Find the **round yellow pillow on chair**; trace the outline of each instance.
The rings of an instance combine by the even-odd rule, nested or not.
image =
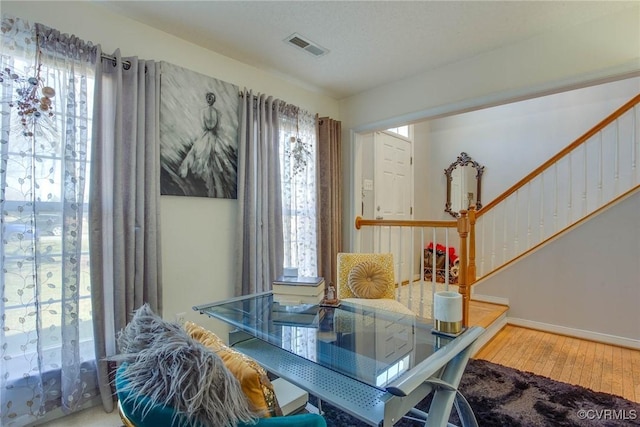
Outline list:
[[[374,262],[369,261],[365,261],[354,266],[349,273],[348,278],[348,285],[355,296],[359,298],[376,299],[383,297],[391,284],[389,282],[389,275],[385,268]]]

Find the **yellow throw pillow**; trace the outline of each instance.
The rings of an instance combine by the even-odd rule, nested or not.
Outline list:
[[[348,285],[348,278],[351,271],[357,264],[368,261],[380,265],[387,273],[390,283],[384,293],[380,298],[386,298],[395,299],[395,283],[393,263],[393,255],[390,253],[338,253],[337,258],[338,277],[337,278],[337,293],[339,299],[356,298],[356,296]]]
[[[242,389],[249,401],[251,408],[263,417],[282,416],[282,412],[277,400],[273,386],[264,368],[251,358],[229,347],[216,335],[212,332],[192,322],[186,322],[185,329],[190,336],[218,355],[223,361],[228,370],[239,380]]]
[[[348,286],[357,298],[377,299],[383,298],[387,289],[392,285],[387,271],[379,264],[372,261],[364,261],[354,266],[349,273],[348,280]]]

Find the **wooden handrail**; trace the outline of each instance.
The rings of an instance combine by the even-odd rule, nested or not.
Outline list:
[[[403,220],[378,220],[364,219],[358,215],[355,220],[355,227],[358,231],[363,226],[391,226],[414,227],[424,227],[447,228],[453,228],[457,227],[457,221],[425,221]]]
[[[461,216],[455,221],[425,221],[403,220],[378,220],[364,219],[358,215],[355,220],[355,227],[358,231],[364,226],[415,227],[457,228],[460,239],[460,271],[458,279],[458,291],[463,297],[463,326],[468,327],[469,315],[470,287],[476,282],[476,235],[475,230],[476,220],[485,213],[502,202],[529,182],[544,172],[578,147],[616,120],[625,113],[640,103],[640,94],[638,94],[588,131],[522,179],[480,210],[476,211],[472,208],[468,211],[460,211]]]
[[[584,134],[548,160],[504,192],[491,202],[486,205],[476,213],[476,218],[481,216],[521,188],[529,182],[541,174],[577,147],[589,140],[593,136],[617,119],[623,114],[640,102],[640,94],[638,94]]]
[[[475,281],[475,247],[467,251],[467,239],[470,235],[471,241],[475,245],[475,210],[470,211],[461,210],[459,219],[452,221],[426,221],[404,220],[370,220],[357,216],[355,220],[355,229],[360,230],[362,226],[388,226],[411,227],[455,228],[459,234],[460,240],[460,273],[458,279],[458,292],[463,296],[463,313],[462,324],[465,328],[469,326],[469,317],[470,287]],[[474,259],[469,259],[470,255]]]

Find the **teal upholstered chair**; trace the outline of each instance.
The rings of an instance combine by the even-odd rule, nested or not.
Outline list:
[[[126,427],[182,427],[186,426],[195,427],[209,427],[205,426],[187,424],[183,418],[178,417],[174,418],[174,412],[172,408],[167,406],[157,405],[153,406],[143,418],[141,414],[141,408],[145,407],[148,398],[143,396],[127,401],[127,399],[133,391],[129,390],[127,386],[128,382],[123,374],[125,365],[123,365],[117,370],[115,382],[118,400],[118,407],[121,419]],[[259,418],[255,424],[243,424],[237,427],[247,427],[251,426],[264,427],[326,427],[326,423],[324,419],[321,415],[310,413],[305,413],[281,417]]]

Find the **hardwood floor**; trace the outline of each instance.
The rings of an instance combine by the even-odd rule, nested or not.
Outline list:
[[[482,348],[478,351],[474,357],[517,369],[530,372],[564,382],[620,396],[632,401],[640,403],[640,351],[526,328],[507,325]],[[471,300],[470,305],[469,320],[471,325],[477,325],[486,328],[507,311],[509,306],[487,303]]]
[[[632,401],[640,403],[640,351],[621,347],[568,337],[511,325],[507,325],[488,343],[476,353],[474,357],[517,369],[530,372],[564,382],[579,385],[596,391],[600,391],[620,396]],[[470,320],[475,325],[473,314],[473,309],[471,309]]]
[[[486,328],[508,310],[508,306],[471,300],[469,306],[469,323],[472,325],[479,326]]]

